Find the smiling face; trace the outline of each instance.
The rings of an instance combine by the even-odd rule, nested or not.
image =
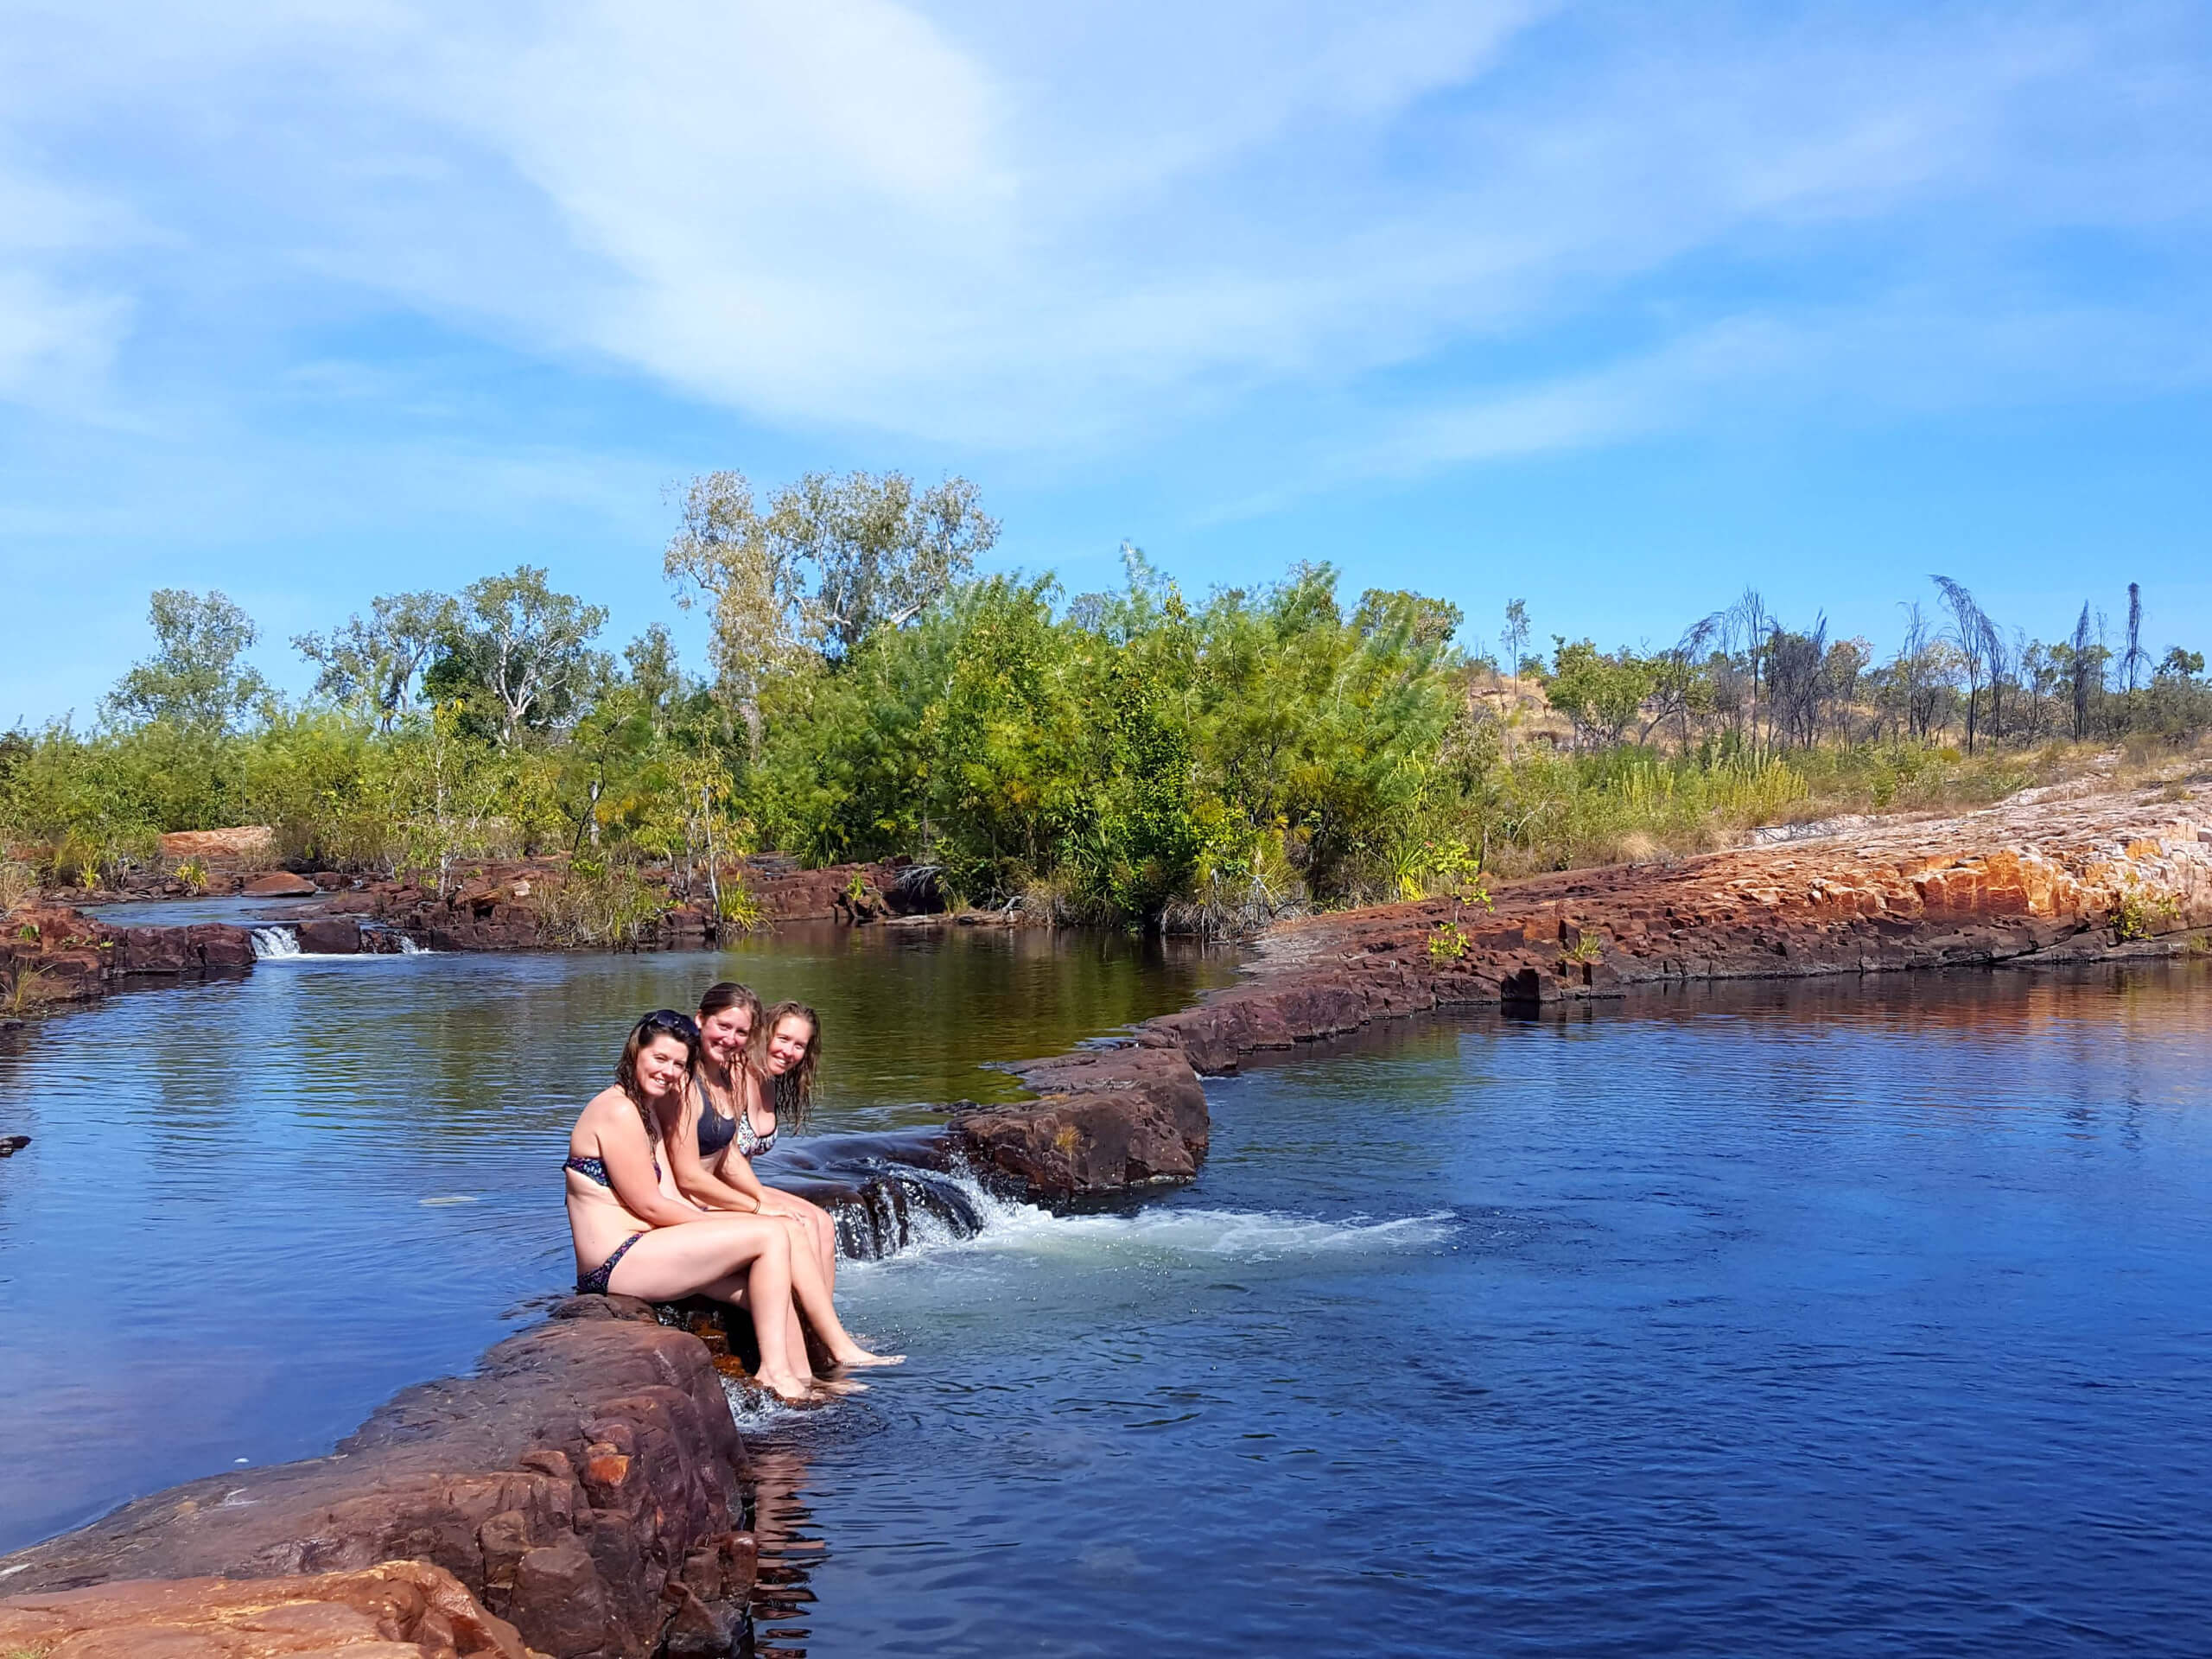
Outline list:
[[[734,1069],[742,1056],[751,1035],[753,1015],[751,1008],[740,1003],[707,1015],[700,1020],[702,1052],[718,1066]]]
[[[764,1058],[765,1069],[770,1077],[784,1077],[804,1058],[814,1034],[812,1023],[801,1014],[786,1014],[779,1020],[771,1033]]]
[[[686,1044],[675,1035],[658,1033],[639,1050],[634,1067],[639,1089],[650,1101],[662,1099],[681,1089],[688,1070],[690,1052]]]

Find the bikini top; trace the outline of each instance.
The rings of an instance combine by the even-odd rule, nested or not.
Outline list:
[[[741,1109],[734,1117],[722,1116],[707,1097],[702,1086],[694,1084],[699,1093],[701,1108],[698,1128],[699,1150],[702,1159],[711,1161],[734,1141],[739,1154],[748,1160],[772,1149],[777,1132],[772,1128],[763,1137],[753,1128],[749,1110]]]
[[[611,1182],[603,1160],[598,1157],[571,1156],[564,1161],[563,1170],[571,1170],[598,1184],[611,1189]],[[656,1182],[660,1179],[661,1171],[655,1154],[653,1163]]]
[[[706,1096],[703,1086],[695,1084],[701,1103],[697,1130],[699,1154],[703,1160],[712,1161],[728,1147],[737,1133],[737,1119],[721,1115]]]

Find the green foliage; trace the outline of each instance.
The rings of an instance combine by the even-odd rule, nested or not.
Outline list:
[[[766,917],[762,906],[746,883],[739,880],[724,881],[720,887],[716,907],[718,918],[724,931],[750,932],[765,925]]]
[[[1554,667],[1541,680],[1552,705],[1571,719],[1580,739],[1607,746],[1619,742],[1655,689],[1656,677],[1650,666],[1630,650],[1603,654],[1590,639],[1570,643],[1563,637],[1555,637]]]
[[[2178,908],[2171,899],[2162,895],[2146,897],[2139,885],[2131,885],[2113,906],[2110,921],[2117,939],[2123,942],[2146,940],[2172,929],[2178,918]]]
[[[572,861],[563,879],[531,895],[549,936],[562,944],[634,950],[652,937],[666,908],[665,895],[632,866],[580,858]]]
[[[103,725],[0,733],[0,849],[49,882],[99,885],[150,863],[163,831],[268,823],[287,855],[327,866],[410,873],[446,891],[461,866],[499,856],[568,852],[578,873],[556,899],[556,926],[580,942],[634,943],[648,910],[697,904],[734,928],[756,925],[759,904],[723,874],[735,854],[767,845],[816,863],[905,854],[935,865],[948,894],[1046,917],[1237,933],[1301,905],[1451,897],[1431,949],[1464,951],[1463,910],[1488,902],[1484,878],[1719,847],[1752,826],[1845,811],[1968,807],[2083,766],[2087,743],[2126,742],[2132,772],[2168,767],[2212,721],[2202,654],[2176,646],[2157,660],[2140,645],[2140,594],[2131,593],[2126,650],[2115,652],[2087,606],[2069,639],[2043,645],[1999,628],[1958,585],[1940,583],[1948,630],[1909,607],[1904,647],[1878,666],[1867,644],[1783,626],[1751,592],[1654,652],[1556,636],[1550,663],[1529,658],[1527,606],[1512,601],[1498,644],[1512,681],[1457,649],[1458,608],[1416,592],[1371,589],[1347,606],[1329,566],[1295,566],[1275,585],[1189,597],[1131,546],[1120,588],[1066,599],[1049,578],[969,575],[999,531],[964,480],[919,490],[901,474],[807,475],[759,500],[741,474],[694,480],[664,563],[683,602],[713,602],[713,683],[688,677],[658,626],[614,658],[594,647],[606,617],[527,565],[448,594],[386,594],[336,631],[294,641],[318,674],[312,701],[283,706],[244,663],[254,626],[225,598],[163,589],[152,601],[158,651],[120,681]]]
[[[243,714],[269,698],[269,689],[258,674],[238,660],[257,642],[257,629],[243,611],[219,591],[200,596],[182,589],[164,588],[151,594],[149,618],[156,636],[156,654],[126,672],[106,703],[111,717],[122,725],[158,722],[200,734],[228,731]]]
[[[1318,893],[1341,894],[1389,841],[1395,819],[1418,791],[1419,759],[1448,728],[1456,702],[1447,611],[1410,595],[1370,594],[1351,619],[1337,608],[1333,572],[1315,568],[1260,594],[1229,592],[1194,608],[1132,548],[1125,590],[1081,597],[1060,613],[1050,582],[995,577],[958,588],[907,628],[874,632],[837,668],[786,677],[763,706],[766,733],[753,797],[765,840],[820,861],[910,851],[943,865],[951,883],[980,901],[1000,902],[1046,876],[1064,884],[1071,911],[1103,918],[1149,917],[1176,896],[1265,863],[1264,841]]]

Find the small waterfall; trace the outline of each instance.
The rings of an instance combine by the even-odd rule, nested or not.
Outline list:
[[[839,1255],[853,1260],[879,1260],[922,1244],[972,1238],[983,1230],[987,1198],[973,1179],[908,1166],[891,1166],[856,1182],[850,1192],[828,1205],[837,1227]]]
[[[288,926],[255,926],[249,931],[253,956],[258,960],[294,957],[302,955],[296,930]]]
[[[365,954],[412,956],[429,953],[425,947],[418,944],[398,928],[383,921],[363,919],[359,924],[362,952]]]
[[[879,1135],[843,1135],[806,1139],[776,1154],[762,1179],[810,1199],[831,1213],[837,1229],[839,1253],[849,1260],[875,1261],[913,1249],[973,1238],[984,1229],[994,1202],[973,1173],[951,1156],[940,1131],[908,1131]]]

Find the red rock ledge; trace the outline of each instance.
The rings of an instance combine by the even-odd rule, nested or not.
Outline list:
[[[357,1653],[364,1659],[541,1659],[505,1622],[492,1617],[449,1573],[423,1562],[392,1562],[360,1572],[277,1580],[138,1581],[0,1599],[0,1652],[37,1659],[125,1659],[125,1656],[157,1656],[162,1659],[273,1659],[283,1655],[314,1659]]]
[[[2069,797],[2064,790],[2030,791],[1995,808],[1952,819],[1863,821],[1843,831],[1679,861],[1562,873],[1499,886],[1491,909],[1461,908],[1457,940],[1433,948],[1454,907],[1440,899],[1314,917],[1280,925],[1262,942],[1250,981],[1138,1028],[1126,1042],[1015,1068],[1040,1094],[1035,1103],[972,1110],[953,1120],[952,1138],[972,1160],[1050,1198],[1077,1198],[1192,1177],[1206,1153],[1209,1125],[1197,1074],[1233,1071],[1245,1054],[1347,1033],[1376,1020],[1446,1007],[1612,996],[1655,982],[1880,973],[1967,964],[2074,962],[2204,949],[2212,918],[2212,803],[2202,788],[2176,799]]]
[[[461,1605],[436,1601],[437,1580],[405,1576],[453,1627],[448,1641],[428,1614],[368,1608],[371,1621],[391,1617],[425,1652],[518,1654],[515,1639],[556,1659],[632,1659],[648,1653],[728,1653],[753,1579],[753,1539],[737,1527],[745,1459],[717,1370],[697,1338],[659,1325],[645,1304],[620,1297],[575,1299],[552,1321],[493,1347],[476,1375],[414,1387],[396,1396],[330,1457],[213,1477],[139,1500],[94,1524],[0,1560],[0,1651],[9,1651],[10,1619],[76,1619],[81,1631],[111,1618],[118,1629],[143,1621],[207,1626],[207,1653],[284,1652],[280,1647],[216,1645],[212,1626],[235,1624],[242,1606],[337,1600],[362,1613],[365,1575],[391,1561],[421,1562],[450,1578],[488,1618],[462,1643]],[[152,1649],[103,1641],[80,1649],[89,1656]],[[192,1580],[162,1596],[124,1581]],[[113,1593],[73,1601],[56,1593],[97,1586]],[[343,1619],[311,1610],[283,1614],[286,1620]]]

